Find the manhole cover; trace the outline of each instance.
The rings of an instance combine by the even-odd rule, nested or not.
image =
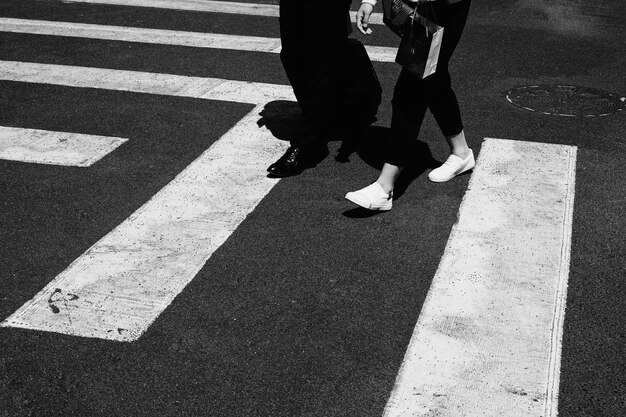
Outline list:
[[[583,116],[587,117],[602,116],[617,113],[623,109],[625,99],[613,94],[600,90],[577,86],[555,85],[537,85],[535,86],[524,86],[515,88],[506,93],[506,98],[510,103],[523,109],[550,115],[565,116]]]

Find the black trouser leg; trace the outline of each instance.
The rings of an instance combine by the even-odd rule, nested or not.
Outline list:
[[[390,133],[386,154],[386,162],[394,165],[403,167],[407,165],[408,160],[414,151],[418,135],[427,109],[431,111],[445,136],[450,136],[461,132],[463,128],[462,121],[457,99],[451,85],[448,63],[458,43],[466,21],[471,0],[467,0],[451,5],[436,5],[435,10],[438,24],[444,27],[444,33],[436,73],[423,79],[403,69],[396,84],[392,101],[392,117]]]
[[[305,70],[306,40],[305,33],[301,28],[302,22],[297,18],[303,14],[303,6],[301,2],[286,0],[281,0],[279,5],[280,11],[280,33],[282,48],[280,54],[282,64],[298,102],[304,112],[306,105],[306,97],[308,96],[307,87],[305,80]]]
[[[347,35],[346,18],[350,2],[346,0],[280,0],[280,11],[281,39],[282,44],[281,59],[303,113],[299,135],[291,144],[301,147],[310,147],[323,143],[322,133],[335,110],[338,100],[340,63]]]

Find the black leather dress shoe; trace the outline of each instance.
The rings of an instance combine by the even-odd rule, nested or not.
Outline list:
[[[329,154],[328,148],[326,146],[322,146],[314,148],[303,148],[295,146],[291,146],[285,153],[285,154],[274,163],[267,168],[270,177],[286,177],[298,175],[306,169],[316,166],[321,161]]]

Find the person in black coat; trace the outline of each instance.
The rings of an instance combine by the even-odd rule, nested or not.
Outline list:
[[[302,110],[302,117],[300,125],[286,153],[268,168],[269,175],[275,177],[286,177],[299,174],[306,169],[314,166],[326,157],[328,153],[324,132],[337,108],[339,100],[341,60],[351,28],[348,16],[351,0],[280,0],[279,6],[280,14],[279,18],[282,47],[280,58],[297,100]]]

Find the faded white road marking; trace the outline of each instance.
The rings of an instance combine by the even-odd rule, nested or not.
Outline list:
[[[69,166],[89,167],[128,140],[123,138],[51,131],[0,126],[0,159],[46,164]]]
[[[281,49],[280,39],[259,37],[166,30],[89,24],[47,21],[7,18],[0,18],[0,31],[6,32],[53,36],[72,37],[166,45],[220,49],[271,53],[279,53]],[[372,61],[387,62],[394,62],[397,51],[397,48],[365,46]]]
[[[458,222],[454,227],[420,315],[393,390],[385,410],[385,416],[491,416],[524,417],[556,416],[562,331],[568,277],[575,178],[576,147],[487,138],[483,145],[478,163],[460,208]]]
[[[267,4],[242,3],[238,2],[201,0],[63,0],[67,3],[82,3],[106,5],[126,6],[167,9],[217,13],[264,16],[271,17],[278,17],[279,10],[277,5]]]
[[[108,89],[250,103],[256,104],[256,108],[140,209],[75,261],[34,298],[6,320],[3,325],[130,342],[138,338],[197,273],[211,255],[227,238],[278,180],[266,178],[265,168],[281,155],[287,144],[276,140],[267,129],[257,127],[258,114],[265,104],[274,100],[294,100],[290,86],[125,71],[0,61],[0,79],[24,82],[54,84],[76,87]]]
[[[132,341],[137,339],[195,276],[205,263],[278,181],[266,177],[265,168],[285,151],[286,144],[276,140],[268,130],[256,126],[263,104],[258,106],[135,213],[84,253],[30,301],[3,322],[1,326],[9,326],[121,341]]]
[[[84,3],[108,5],[127,6],[156,8],[205,12],[246,15],[277,17],[279,16],[279,9],[277,5],[234,2],[226,1],[182,0],[77,0],[63,0],[67,3]],[[373,13],[370,20],[371,24],[382,24],[382,14],[378,13]],[[354,20],[355,12],[351,12],[352,19]]]
[[[143,72],[33,63],[28,63],[13,61],[0,61],[0,80],[33,83],[52,84],[72,87],[104,89],[195,98],[247,103],[261,104],[274,100],[285,100],[295,101],[291,87],[283,85],[228,80],[213,78],[195,77]]]

